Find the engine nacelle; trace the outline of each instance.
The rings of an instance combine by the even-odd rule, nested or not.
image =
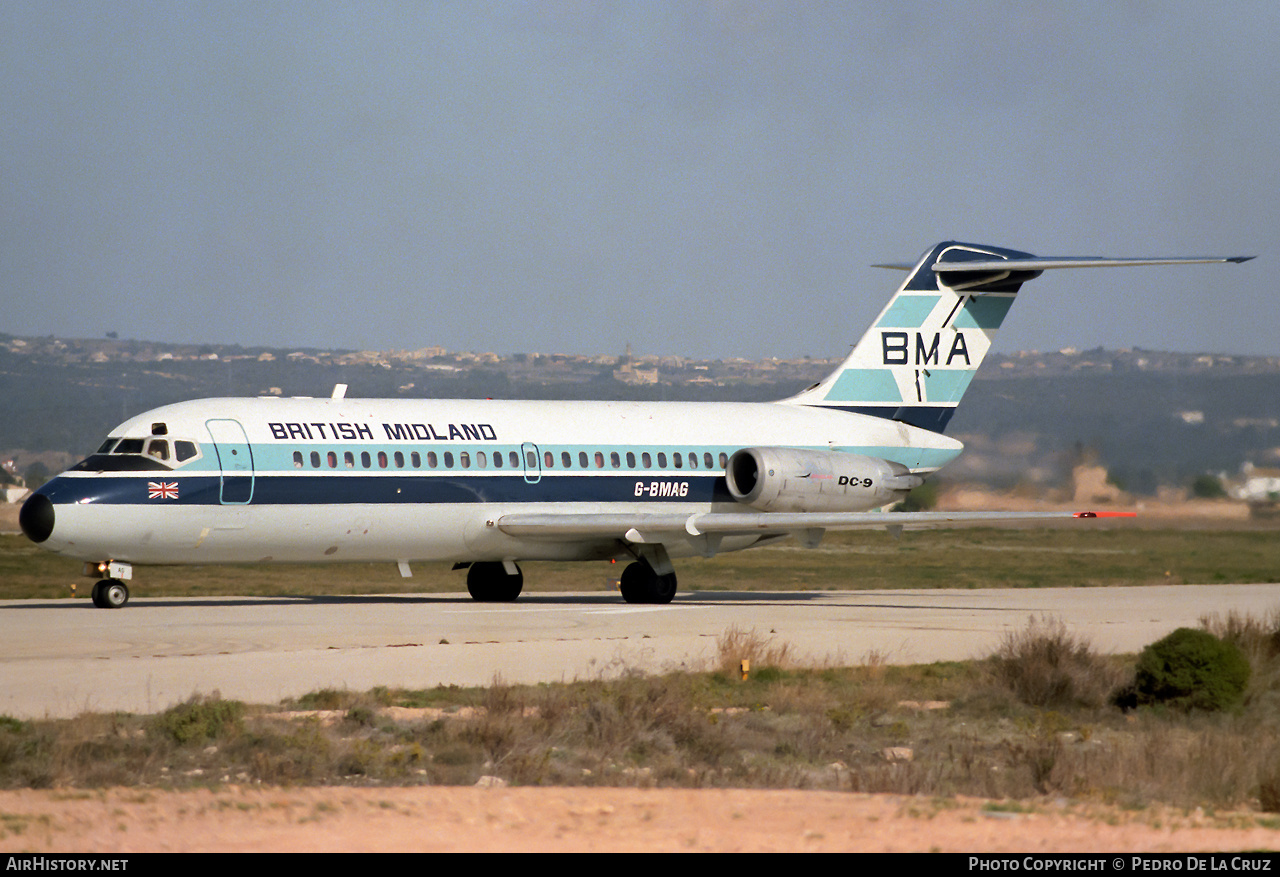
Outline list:
[[[728,489],[736,500],[758,510],[768,512],[852,512],[867,511],[903,499],[911,489],[923,483],[923,478],[912,474],[900,463],[855,454],[776,447],[738,449],[730,458],[726,470]]]

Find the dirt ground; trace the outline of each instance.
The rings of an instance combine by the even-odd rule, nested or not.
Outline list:
[[[473,787],[225,789],[166,793],[139,789],[0,792],[0,852],[93,853],[244,851],[600,852],[604,851],[805,852],[1185,852],[1278,849],[1280,829],[1263,827],[1277,822],[1254,814],[1213,814],[1152,807],[1137,812],[1062,801],[1042,801],[995,809],[985,801],[819,792],[740,790],[662,790],[599,788],[477,788]]]

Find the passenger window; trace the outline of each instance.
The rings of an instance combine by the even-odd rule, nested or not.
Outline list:
[[[594,461],[596,469],[600,469],[604,468],[604,457],[602,452],[596,451],[594,454]]]
[[[180,463],[192,458],[198,455],[198,449],[194,442],[183,440],[176,440],[174,443],[176,460]]]
[[[689,464],[690,469],[698,469],[698,457],[696,452],[690,452],[688,456]]]
[[[366,469],[370,468],[372,463],[371,458],[369,452],[361,452],[361,461],[362,467]]]
[[[388,463],[388,458],[386,453],[380,451],[377,456],[379,468],[387,469]]]
[[[502,452],[494,452],[493,457],[493,464],[495,468],[501,468],[503,465],[503,459]]]
[[[562,466],[567,469],[572,467],[572,458],[570,453],[566,451],[561,453]]]
[[[428,452],[427,457],[428,467],[434,469],[438,467],[438,460],[436,452]]]
[[[453,454],[450,452],[445,452],[443,455],[444,468],[452,469],[454,463]]]
[[[719,467],[723,469],[727,468],[728,459],[728,455],[724,452],[719,452]]]
[[[544,467],[549,469],[553,468],[554,462],[554,453],[548,451],[544,453]]]
[[[485,452],[481,451],[476,453],[477,466],[482,469],[487,467],[487,456]]]
[[[354,453],[349,451],[344,453],[343,460],[346,468],[354,468]]]
[[[703,458],[704,464],[706,469],[712,469],[714,466],[712,454],[709,452],[705,452]]]
[[[337,468],[337,456],[335,452],[331,451],[327,453],[327,459],[328,467],[332,469]]]
[[[398,451],[394,453],[394,460],[396,468],[400,469],[404,468],[405,461],[404,456],[402,452]]]
[[[580,451],[579,454],[579,464],[580,468],[586,469],[588,466],[588,457],[586,451]]]
[[[657,453],[658,468],[663,469],[667,468],[667,462],[665,453]]]
[[[419,452],[411,452],[410,461],[413,469],[417,469],[421,468],[421,457]]]
[[[469,452],[460,452],[459,457],[460,466],[465,469],[470,468],[471,461]]]
[[[678,452],[672,454],[673,466],[678,469],[682,467],[682,455]]]
[[[627,466],[630,469],[636,469],[636,460],[634,452],[627,452],[626,456]]]
[[[641,461],[644,469],[648,469],[652,467],[652,462],[650,454],[647,452],[642,452],[641,457]]]
[[[320,468],[321,464],[321,460],[319,452],[314,451],[310,453],[310,462],[312,468]]]
[[[304,460],[302,452],[296,450],[292,455],[294,467],[300,469],[304,467]]]
[[[616,452],[610,452],[610,461],[612,469],[620,469],[620,455]]]
[[[509,460],[511,468],[519,468],[519,456],[515,450],[509,452]]]

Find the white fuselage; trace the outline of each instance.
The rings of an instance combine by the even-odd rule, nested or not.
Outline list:
[[[40,489],[51,501],[54,519],[44,547],[82,560],[169,563],[569,559],[606,558],[622,554],[616,539],[557,541],[515,538],[492,526],[501,515],[535,512],[586,514],[748,511],[725,490],[726,458],[742,448],[771,446],[853,453],[893,461],[920,475],[937,470],[961,452],[962,444],[943,435],[882,418],[786,403],[683,403],[275,398],[197,400],[166,406],[133,418],[111,432],[137,454],[99,453]],[[748,547],[757,537],[727,538],[719,550]],[[179,463],[174,452],[181,441],[197,449]]]

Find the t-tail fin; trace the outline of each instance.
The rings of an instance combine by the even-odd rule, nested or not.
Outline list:
[[[1247,261],[1250,257],[1191,257],[1114,259],[1099,257],[1040,257],[1007,248],[945,241],[934,246],[914,265],[885,265],[910,271],[905,281],[846,360],[827,378],[785,402],[834,408],[871,414],[942,433],[986,354],[1021,285],[1051,268],[1098,267]]]

